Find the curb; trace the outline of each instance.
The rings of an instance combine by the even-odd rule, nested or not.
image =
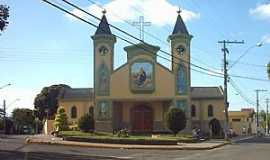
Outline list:
[[[229,142],[225,142],[218,144],[210,146],[205,147],[187,146],[183,146],[177,145],[179,146],[158,145],[125,145],[111,144],[91,143],[83,142],[64,141],[50,141],[27,138],[26,141],[27,144],[32,143],[36,144],[55,145],[74,146],[82,147],[97,148],[117,149],[138,149],[157,150],[209,150],[221,147],[232,143]]]
[[[251,135],[253,136],[249,136],[238,139],[234,140],[231,140],[231,143],[237,143],[237,142],[249,139],[256,137],[256,135]]]

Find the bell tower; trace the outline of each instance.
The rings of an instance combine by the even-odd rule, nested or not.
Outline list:
[[[94,83],[95,95],[98,96],[109,96],[110,88],[110,76],[113,70],[114,45],[116,43],[116,39],[115,35],[112,34],[110,29],[109,24],[105,15],[106,11],[103,11],[103,15],[100,23],[95,33],[92,37],[94,44]]]
[[[116,43],[116,36],[112,34],[110,29],[109,24],[105,15],[106,11],[104,9],[102,18],[97,29],[95,33],[92,37],[94,45],[94,100],[95,106],[94,110],[96,123],[95,124],[97,128],[101,131],[112,131],[112,103],[109,98],[110,94],[110,87],[111,75],[113,71],[114,44]]]
[[[172,65],[172,70],[175,76],[175,93],[174,106],[180,108],[184,111],[185,111],[187,119],[187,129],[189,129],[191,124],[190,117],[190,91],[191,82],[190,77],[190,44],[192,37],[189,33],[183,20],[181,16],[181,10],[180,10],[176,12],[178,13],[178,14],[176,22],[172,33],[169,37],[171,43]]]
[[[189,33],[183,20],[180,14],[181,12],[181,10],[180,10],[176,12],[178,13],[178,14],[176,22],[172,33],[169,37],[169,38],[171,42],[171,47],[172,61],[173,61],[172,65],[172,69],[174,73],[177,71],[180,62],[181,63],[185,65],[185,67],[189,68],[190,56],[190,42],[193,36],[189,34]]]
[[[186,96],[184,95],[189,95],[190,84],[190,42],[193,36],[189,34],[187,29],[180,14],[181,13],[180,9],[177,13],[178,13],[177,19],[172,33],[169,37],[169,38],[171,42],[172,65],[172,70],[176,77],[176,95],[181,95]]]

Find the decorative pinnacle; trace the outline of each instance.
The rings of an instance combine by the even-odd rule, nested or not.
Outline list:
[[[106,13],[106,10],[105,8],[102,12],[105,16]]]

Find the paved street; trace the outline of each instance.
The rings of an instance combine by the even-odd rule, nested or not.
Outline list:
[[[269,160],[270,138],[256,138],[245,140],[229,145],[216,149],[204,151],[165,150],[135,150],[113,149],[100,149],[81,147],[60,146],[54,145],[26,144],[24,144],[24,136],[12,136],[4,139],[0,139],[0,150],[1,159],[10,160],[18,159],[19,160],[31,159],[32,160],[42,160],[63,159],[67,160],[92,159],[123,159],[154,160],[163,160],[167,159],[178,160],[217,160],[215,159],[224,160]]]

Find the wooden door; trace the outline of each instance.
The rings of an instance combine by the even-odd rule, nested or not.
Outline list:
[[[132,131],[135,132],[151,132],[152,130],[153,122],[152,109],[150,107],[142,105],[134,107],[133,107],[131,111],[131,115]]]

